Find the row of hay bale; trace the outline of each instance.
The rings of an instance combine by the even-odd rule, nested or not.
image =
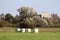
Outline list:
[[[26,32],[30,32],[28,33],[33,32],[38,33],[39,32],[38,28],[31,29],[29,28],[25,29],[27,28],[17,28],[16,31],[19,32],[24,32],[22,33]]]

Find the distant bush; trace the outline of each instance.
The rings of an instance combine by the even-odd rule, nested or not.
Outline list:
[[[60,27],[60,22],[58,22],[53,25],[56,27]]]
[[[4,27],[5,26],[3,22],[0,21],[0,27]]]
[[[15,27],[15,24],[10,23],[5,21],[0,21],[0,27]]]

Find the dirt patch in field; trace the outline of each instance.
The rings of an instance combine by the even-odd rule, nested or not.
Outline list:
[[[0,32],[16,32],[16,30],[0,30]]]
[[[60,32],[60,28],[41,28],[40,27],[39,32]]]

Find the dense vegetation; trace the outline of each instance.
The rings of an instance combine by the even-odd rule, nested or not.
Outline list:
[[[60,27],[60,17],[56,14],[52,14],[50,18],[42,17],[42,15],[37,13],[35,9],[28,7],[22,7],[16,10],[19,12],[19,15],[14,16],[10,14],[12,13],[6,13],[6,15],[2,14],[0,14],[0,27],[14,27],[25,28],[29,28],[42,27]]]

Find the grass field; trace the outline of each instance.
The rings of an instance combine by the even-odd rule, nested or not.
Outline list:
[[[13,32],[0,32],[0,40],[60,40],[60,32],[46,32],[34,33],[25,33]]]

